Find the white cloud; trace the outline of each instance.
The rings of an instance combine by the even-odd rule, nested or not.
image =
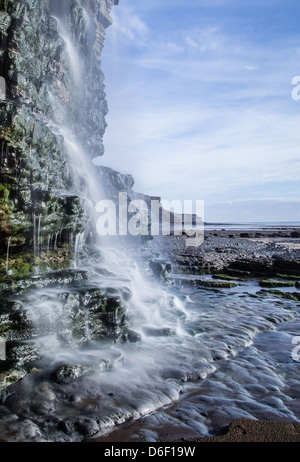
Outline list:
[[[186,39],[185,39],[188,46],[193,49],[197,49],[199,48],[199,44],[192,38],[188,36],[187,35]]]
[[[258,67],[257,66],[249,65],[244,65],[244,69],[250,71],[258,70]]]
[[[120,17],[113,9],[112,14],[114,33],[119,35],[119,40],[126,40],[130,42],[133,42],[135,46],[140,47],[147,46],[148,42],[149,34],[149,30],[147,25],[131,8],[125,7],[121,9]]]
[[[254,192],[264,197],[275,196],[278,189],[283,198],[298,193],[296,185],[300,178],[299,145],[299,113],[300,105],[291,99],[291,78],[298,74],[299,50],[295,45],[296,41],[284,36],[264,43],[256,42],[255,36],[244,36],[241,29],[234,30],[225,24],[200,21],[195,27],[195,21],[190,28],[187,21],[176,20],[177,28],[171,27],[167,14],[164,18],[158,13],[167,8],[165,4],[144,2],[134,10],[125,3],[117,13],[117,43],[116,56],[106,56],[105,68],[107,92],[110,111],[107,120],[109,125],[105,137],[106,154],[102,163],[135,177],[137,190],[169,199],[204,199],[210,203],[217,202],[221,198],[225,200],[252,197]],[[161,27],[147,21],[147,11],[157,9],[157,19]],[[111,65],[113,60],[117,61],[117,71],[113,74]],[[258,213],[256,203],[248,202],[248,206]],[[283,213],[273,202],[275,211]],[[266,203],[261,201],[261,210]],[[190,7],[196,9],[196,2]]]

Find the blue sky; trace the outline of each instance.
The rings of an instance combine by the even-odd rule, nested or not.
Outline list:
[[[299,18],[300,6],[298,0],[253,0],[249,2],[242,0],[120,0],[119,6],[113,8],[113,26],[108,29],[104,52],[102,56],[109,112],[107,119],[108,127],[104,138],[105,154],[100,163],[135,177],[135,191],[159,196],[167,200],[205,200],[205,221],[300,221],[300,101],[292,99],[292,79],[300,74],[300,37]]]

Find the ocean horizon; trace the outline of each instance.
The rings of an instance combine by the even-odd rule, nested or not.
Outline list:
[[[281,228],[300,227],[300,221],[275,221],[273,222],[205,222],[204,227],[206,230],[215,229],[226,229],[224,230],[233,229],[259,229],[272,228],[276,228],[280,227]]]

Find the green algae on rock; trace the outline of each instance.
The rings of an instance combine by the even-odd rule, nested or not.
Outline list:
[[[296,301],[300,301],[300,293],[298,292],[286,292],[275,289],[271,289],[269,290],[263,289],[258,292],[258,295],[262,294],[265,295],[274,295],[277,297],[284,299]]]
[[[276,287],[291,287],[295,286],[295,281],[284,280],[270,279],[260,280],[259,285],[262,287],[271,287],[269,288]]]

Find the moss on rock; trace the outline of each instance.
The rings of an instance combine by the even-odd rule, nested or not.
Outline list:
[[[300,293],[296,292],[286,292],[275,289],[271,290],[273,289],[268,290],[264,289],[258,292],[258,294],[273,295],[274,295],[280,298],[295,301],[300,301]]]
[[[27,374],[26,370],[22,369],[10,369],[12,370],[5,371],[0,373],[0,398],[2,394],[6,389],[7,389],[7,387],[17,382],[26,376]]]
[[[295,286],[295,281],[283,280],[270,279],[260,280],[259,285],[262,287],[271,287],[269,288],[276,287],[291,287]]]

